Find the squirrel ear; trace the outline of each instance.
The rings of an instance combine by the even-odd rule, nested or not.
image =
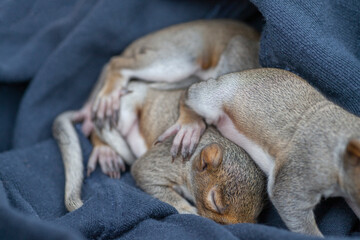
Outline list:
[[[223,151],[221,147],[218,144],[214,143],[203,148],[200,155],[200,171],[205,170],[208,166],[214,169],[216,169],[221,164],[223,157]]]
[[[352,166],[356,166],[360,164],[360,141],[356,139],[351,139],[353,140],[350,140],[347,146],[346,151],[345,163],[346,163]]]

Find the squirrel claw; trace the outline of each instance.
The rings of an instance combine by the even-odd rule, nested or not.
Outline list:
[[[153,143],[153,146],[155,146],[160,143],[162,142],[158,139]]]

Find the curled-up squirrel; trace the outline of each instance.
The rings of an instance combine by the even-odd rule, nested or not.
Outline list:
[[[203,81],[223,74],[258,67],[259,34],[252,28],[242,23],[231,20],[217,20],[200,20],[171,26],[147,35],[135,41],[124,50],[121,55],[113,57],[104,68],[101,75],[102,81],[98,84],[97,89],[82,109],[76,114],[76,119],[84,121],[82,129],[85,135],[89,135],[93,126],[91,119],[96,119],[96,123],[100,128],[106,120],[116,127],[121,96],[128,93],[127,84],[131,78],[137,78],[145,81],[175,83],[181,81],[193,75]],[[203,131],[204,126],[200,124],[197,128],[197,132]]]
[[[313,210],[322,197],[342,196],[360,219],[360,118],[346,111],[328,100],[308,83],[303,79],[292,73],[284,70],[267,68],[262,68],[224,75],[215,80],[210,80],[192,85],[188,90],[185,100],[185,104],[205,119],[207,123],[215,125],[223,135],[245,149],[252,158],[268,177],[267,190],[271,200],[289,229],[297,232],[322,236],[315,221]]]
[[[179,101],[184,90],[164,91],[152,89],[146,83],[132,82],[127,86],[132,93],[122,97],[119,119],[120,132],[116,129],[110,127],[110,123],[105,123],[104,127],[100,129],[96,128],[97,139],[93,144],[108,145],[116,151],[116,156],[106,155],[99,158],[105,158],[110,168],[122,167],[118,163],[118,156],[132,166],[131,172],[138,186],[148,193],[172,205],[181,213],[196,213],[224,224],[243,222],[255,222],[263,206],[265,189],[265,176],[246,153],[244,150],[222,136],[213,128],[208,128],[204,133],[191,158],[185,163],[178,161],[171,163],[171,157],[170,153],[171,141],[165,141],[164,144],[153,145],[159,134],[176,121],[179,110]],[[65,165],[66,179],[65,204],[70,212],[82,206],[81,196],[82,174],[83,169],[81,151],[72,122],[77,112],[65,112],[56,119],[53,126],[54,137],[57,139]],[[186,199],[195,203],[196,208],[191,205]],[[90,158],[89,165],[93,164]],[[136,157],[141,157],[135,161]]]

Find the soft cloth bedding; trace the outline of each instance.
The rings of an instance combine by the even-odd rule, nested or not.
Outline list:
[[[119,1],[71,0],[50,1],[46,0],[1,0],[0,5],[0,152],[0,235],[0,239],[247,239],[314,239],[312,237],[289,232],[270,203],[260,216],[260,224],[239,224],[224,226],[199,216],[178,214],[174,208],[146,194],[136,187],[129,172],[124,173],[120,180],[110,179],[98,170],[90,177],[85,179],[83,189],[84,207],[70,213],[64,208],[64,170],[59,151],[51,135],[51,125],[54,118],[63,111],[80,108],[85,101],[103,65],[114,55],[118,54],[131,42],[142,35],[172,24],[203,18],[231,18],[243,20],[260,29],[264,22],[260,58],[262,66],[283,68],[301,75],[328,97],[353,113],[360,115],[360,1],[330,1],[324,0],[310,1],[252,0],[264,17],[264,21],[254,6],[247,1],[217,0],[123,0]],[[317,207],[316,214],[319,227],[326,237],[334,239],[348,239],[352,236],[359,236],[359,221],[341,198],[327,199]],[[88,140],[78,131],[85,159],[89,157],[92,147]]]

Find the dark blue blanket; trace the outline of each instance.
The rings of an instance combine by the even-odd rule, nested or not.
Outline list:
[[[0,154],[0,239],[119,239],[313,239],[307,236],[288,232],[271,204],[261,213],[260,224],[239,224],[228,226],[221,226],[208,219],[191,215],[179,215],[174,208],[151,197],[135,187],[134,182],[129,173],[123,174],[121,181],[108,178],[98,170],[89,178],[85,180],[83,189],[84,207],[69,214],[64,207],[64,171],[59,151],[51,135],[51,124],[56,115],[68,109],[77,109],[84,103],[103,65],[110,57],[119,53],[133,40],[154,30],[176,23],[203,18],[231,18],[242,19],[258,27],[262,17],[248,1],[216,0],[133,0],[111,1],[79,0],[35,1],[21,0],[13,1],[1,0],[0,5],[0,151],[9,150]],[[263,15],[266,21],[262,37],[260,58],[263,65],[288,69],[301,75],[330,98],[356,114],[360,114],[359,100],[360,72],[360,5],[358,1],[287,1],[275,0],[267,1],[253,0]],[[351,211],[341,199],[330,199],[323,202],[316,210],[317,220],[323,233],[338,239],[351,235],[359,235],[359,222]],[[79,133],[86,160],[91,152],[91,144]]]

